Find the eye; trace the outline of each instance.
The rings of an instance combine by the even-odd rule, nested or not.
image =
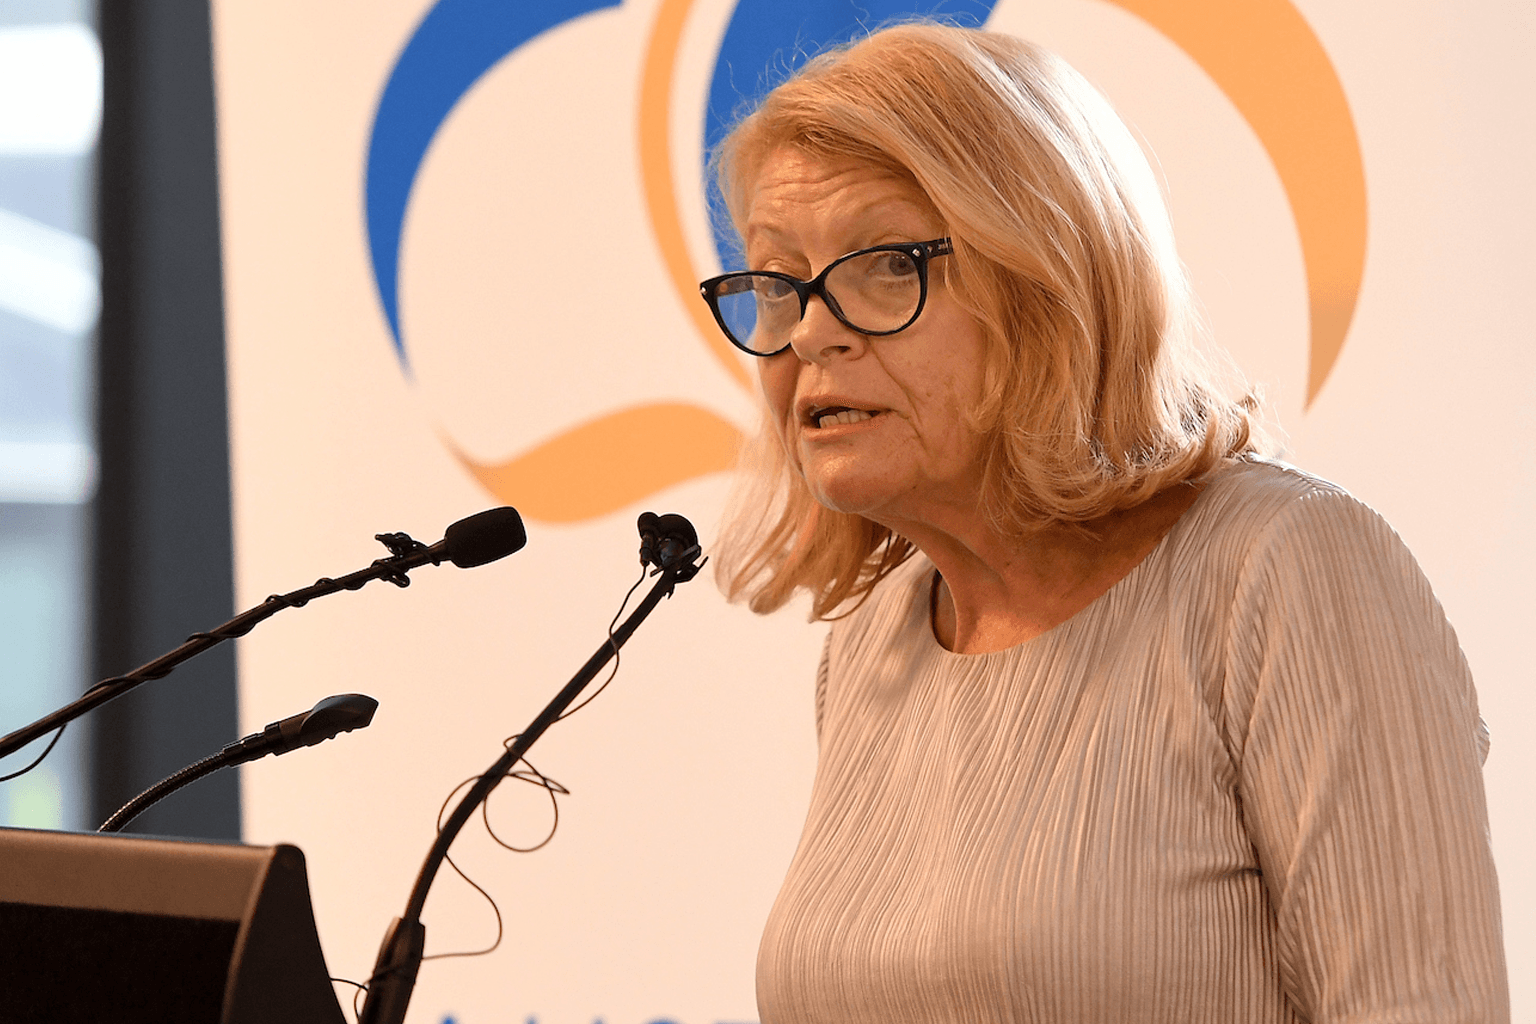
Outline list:
[[[883,251],[872,254],[870,269],[872,274],[898,278],[911,276],[917,274],[917,262],[911,255],[903,251]]]
[[[753,280],[759,300],[770,302],[782,301],[796,294],[793,288],[786,282],[781,279],[768,277],[758,277]]]

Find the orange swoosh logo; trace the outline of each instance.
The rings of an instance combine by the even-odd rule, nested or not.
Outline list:
[[[687,404],[655,404],[627,409],[591,420],[536,446],[510,461],[485,465],[468,457],[449,441],[444,441],[487,490],[500,499],[516,505],[526,517],[549,522],[574,522],[605,515],[667,487],[710,473],[730,469],[742,438],[736,427],[707,410]]]
[[[648,46],[642,76],[638,115],[639,151],[643,190],[652,227],[674,289],[711,353],[741,385],[751,391],[752,384],[734,351],[721,333],[697,291],[700,278],[688,254],[676,200],[670,148],[670,117],[671,81],[681,34],[692,0],[662,0]]]
[[[455,449],[455,453],[485,488],[502,501],[516,504],[526,517],[551,522],[573,522],[602,516],[675,484],[732,467],[743,437],[735,425],[700,407],[681,404],[659,404],[633,408],[592,420],[537,446],[510,461],[496,464],[478,463]],[[639,138],[641,173],[648,211],[671,283],[709,351],[735,380],[750,391],[752,382],[700,299],[677,208],[669,144],[671,81],[683,25],[692,0],[664,0],[647,47],[639,99]]]
[[[1109,0],[1167,36],[1205,70],[1242,114],[1265,147],[1287,193],[1300,238],[1308,284],[1311,332],[1306,405],[1316,398],[1342,350],[1355,308],[1366,262],[1367,198],[1359,140],[1340,80],[1316,34],[1289,0]]]

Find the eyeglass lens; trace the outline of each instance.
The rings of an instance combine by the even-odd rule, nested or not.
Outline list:
[[[922,301],[922,276],[917,261],[908,252],[884,250],[851,255],[830,267],[822,289],[832,312],[853,329],[870,334],[891,333],[910,324]],[[804,314],[797,291],[783,279],[759,273],[748,273],[729,278],[716,291],[716,302],[725,326],[735,341],[756,353],[774,353],[788,346],[791,333]]]

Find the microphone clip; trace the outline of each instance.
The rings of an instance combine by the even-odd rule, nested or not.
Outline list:
[[[381,542],[390,552],[392,558],[376,560],[372,565],[379,566],[387,565],[392,561],[427,550],[428,546],[403,532],[375,534],[375,539]],[[379,577],[401,588],[409,586],[410,580],[404,569],[398,568]]]
[[[707,557],[697,563],[693,562],[702,552],[701,546],[696,543],[670,558],[664,555],[661,562],[649,574],[654,577],[669,568],[673,570],[677,583],[684,583],[693,579],[708,561]]]

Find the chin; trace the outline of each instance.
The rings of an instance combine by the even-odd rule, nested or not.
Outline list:
[[[847,475],[836,475],[830,478],[822,477],[807,477],[807,485],[814,499],[820,504],[834,511],[862,516],[874,519],[878,510],[887,506],[892,496],[888,487],[876,482]]]

